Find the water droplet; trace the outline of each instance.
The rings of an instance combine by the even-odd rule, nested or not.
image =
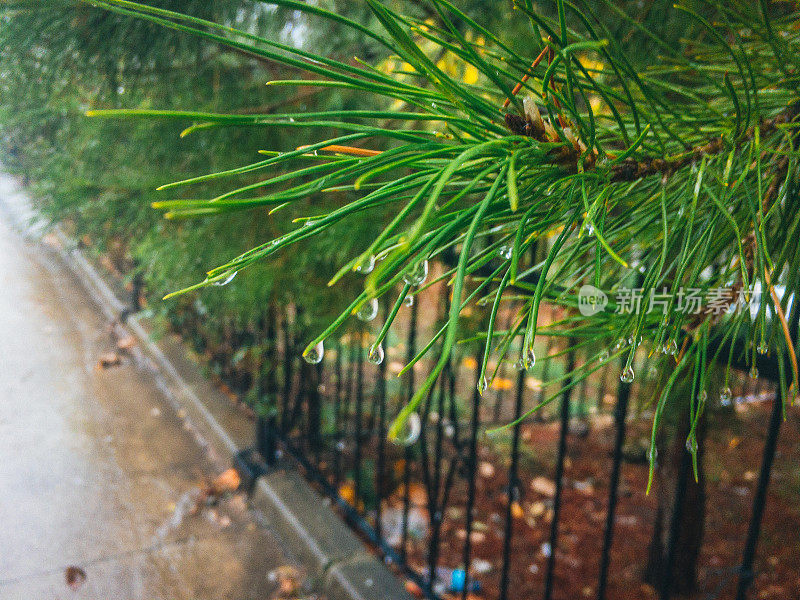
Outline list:
[[[404,306],[409,307],[410,307],[414,305],[414,296],[410,295],[408,295],[404,298],[403,302]]]
[[[528,348],[525,354],[524,361],[525,359],[525,370],[530,369],[534,366],[536,362],[536,358],[533,343]]]
[[[622,349],[625,345],[625,340],[621,338],[619,339],[618,339],[613,348],[613,352],[616,352]]]
[[[763,342],[759,344],[757,348],[757,352],[762,355],[766,354],[768,351],[768,346]]]
[[[600,362],[605,362],[609,357],[609,352],[607,349],[602,351],[599,357]]]
[[[663,348],[663,352],[668,355],[675,355],[677,352],[677,344],[675,340],[671,340],[665,344]]]
[[[404,282],[413,286],[419,286],[426,280],[428,273],[428,260],[423,260],[418,263],[409,271],[403,275]]]
[[[336,445],[336,449],[339,451],[344,451],[346,447],[345,441],[341,440],[339,441],[338,441]]]
[[[487,388],[488,387],[488,383],[486,378],[484,375],[479,381],[477,385],[477,389],[480,395],[483,396],[484,392]]]
[[[635,375],[632,366],[627,366],[623,371],[620,376],[620,380],[625,383],[633,383]]]
[[[368,274],[374,270],[375,262],[375,257],[371,255],[367,258],[355,266],[355,271],[364,274]]]
[[[758,369],[757,368],[755,364],[753,364],[750,370],[749,375],[752,379],[757,379],[759,375]]]
[[[513,254],[513,247],[504,245],[498,249],[498,254],[502,259],[507,260],[511,258]]]
[[[356,313],[357,318],[362,321],[367,322],[372,321],[378,314],[379,307],[377,298],[372,298],[363,304]]]
[[[418,413],[412,412],[402,426],[402,430],[396,438],[393,438],[393,441],[398,444],[404,446],[409,446],[415,443],[419,438],[421,433],[422,427],[421,419]]]
[[[686,450],[693,455],[697,453],[698,447],[698,443],[696,438],[694,435],[690,435],[686,441]]]
[[[589,236],[593,236],[595,234],[595,230],[593,225],[589,222],[585,222],[584,225],[583,229],[585,233]]]
[[[214,282],[215,287],[216,286],[224,286],[230,283],[236,276],[238,272],[237,271],[233,271],[224,279]]]
[[[323,358],[324,354],[324,346],[322,341],[321,341],[313,347],[308,349],[303,353],[303,357],[308,363],[313,364],[317,364],[321,362]]]
[[[720,402],[722,406],[730,406],[732,398],[732,393],[731,388],[726,386],[720,393]]]
[[[368,356],[367,357],[370,362],[376,365],[378,365],[382,363],[384,359],[384,350],[382,344],[376,343],[371,346],[368,352]]]
[[[304,222],[303,227],[307,228],[316,225],[317,221],[313,219],[309,219]]]
[[[698,397],[700,403],[705,403],[707,400],[708,395],[706,389],[702,390],[701,391]]]

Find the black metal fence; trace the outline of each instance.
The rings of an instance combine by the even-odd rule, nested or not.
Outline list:
[[[649,432],[652,364],[644,348],[637,356],[635,382],[620,382],[618,365],[601,370],[572,388],[567,379],[559,399],[526,421],[487,437],[485,429],[512,422],[544,398],[539,381],[529,373],[502,364],[495,385],[481,397],[477,392],[476,349],[466,345],[452,359],[419,410],[419,423],[412,423],[407,443],[397,445],[387,441],[387,426],[416,389],[414,368],[397,378],[398,368],[416,354],[420,314],[446,310],[444,296],[435,307],[410,306],[404,318],[405,339],[392,340],[380,365],[367,361],[368,337],[364,331],[354,331],[327,346],[322,362],[312,365],[301,360],[301,317],[292,307],[273,310],[263,332],[269,363],[282,367],[265,371],[258,383],[265,410],[258,419],[257,449],[269,464],[278,453],[287,452],[383,559],[407,579],[410,591],[427,598],[472,596],[506,599],[594,597],[598,598],[671,597],[681,590],[688,560],[697,562],[700,547],[687,550],[686,530],[701,528],[719,506],[703,500],[709,514],[696,515],[703,491],[693,482],[691,453],[660,450],[675,467],[669,477],[660,475],[656,494],[643,496],[648,458],[647,446],[634,444]],[[784,412],[775,381],[766,379],[779,371],[768,357],[761,357],[759,380],[737,373],[732,395],[725,392],[717,406],[722,418],[745,405],[764,413],[768,398],[772,405],[754,486],[738,503],[751,500],[747,530],[725,542],[739,554],[703,570],[696,598],[746,597],[752,592],[759,538]],[[585,358],[567,342],[550,341],[545,351],[535,372],[542,380],[555,370],[579,366]],[[640,508],[625,517],[625,535],[620,538],[620,505]],[[639,594],[626,587],[643,576],[649,583]],[[797,544],[796,532],[786,531],[786,543]]]

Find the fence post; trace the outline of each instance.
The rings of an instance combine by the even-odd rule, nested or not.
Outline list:
[[[562,394],[561,411],[561,428],[555,478],[556,490],[554,498],[553,515],[550,536],[550,554],[548,558],[548,565],[545,579],[544,600],[550,600],[552,593],[556,551],[557,547],[558,529],[563,481],[564,460],[566,451],[566,440],[569,428],[571,385],[572,378],[568,375],[564,384],[566,388]],[[575,363],[575,351],[569,351],[567,373],[571,373],[574,369]],[[573,345],[573,340],[569,340],[568,344]]]
[[[783,404],[779,386],[775,394],[758,482],[741,565],[736,597],[737,600],[745,600],[747,592],[754,578],[753,565],[765,507],[772,466],[774,461],[783,413]]]
[[[612,470],[609,485],[609,498],[606,518],[597,596],[598,600],[604,600],[607,586],[607,575],[610,562],[610,553],[613,541],[616,508],[618,496],[618,490],[622,461],[622,453],[626,429],[626,419],[631,386],[629,383],[619,382],[618,395],[615,418],[616,431]]]

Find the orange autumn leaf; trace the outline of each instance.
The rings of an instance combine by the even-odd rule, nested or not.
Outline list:
[[[514,384],[512,380],[507,378],[498,377],[493,380],[492,379],[491,388],[497,390],[501,390],[503,391],[512,389]]]

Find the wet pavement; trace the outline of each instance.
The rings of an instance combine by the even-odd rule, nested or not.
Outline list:
[[[278,541],[253,518],[240,494],[192,514],[199,481],[217,474],[224,466],[212,464],[154,384],[126,358],[119,366],[102,369],[96,366],[101,353],[116,350],[108,324],[55,255],[38,244],[26,241],[8,225],[8,218],[0,211],[0,600],[113,599],[181,600],[273,598],[278,585],[273,570],[288,563]],[[65,583],[65,570],[74,564],[86,573],[85,582],[75,591]],[[0,193],[8,192],[9,179],[1,175]]]

